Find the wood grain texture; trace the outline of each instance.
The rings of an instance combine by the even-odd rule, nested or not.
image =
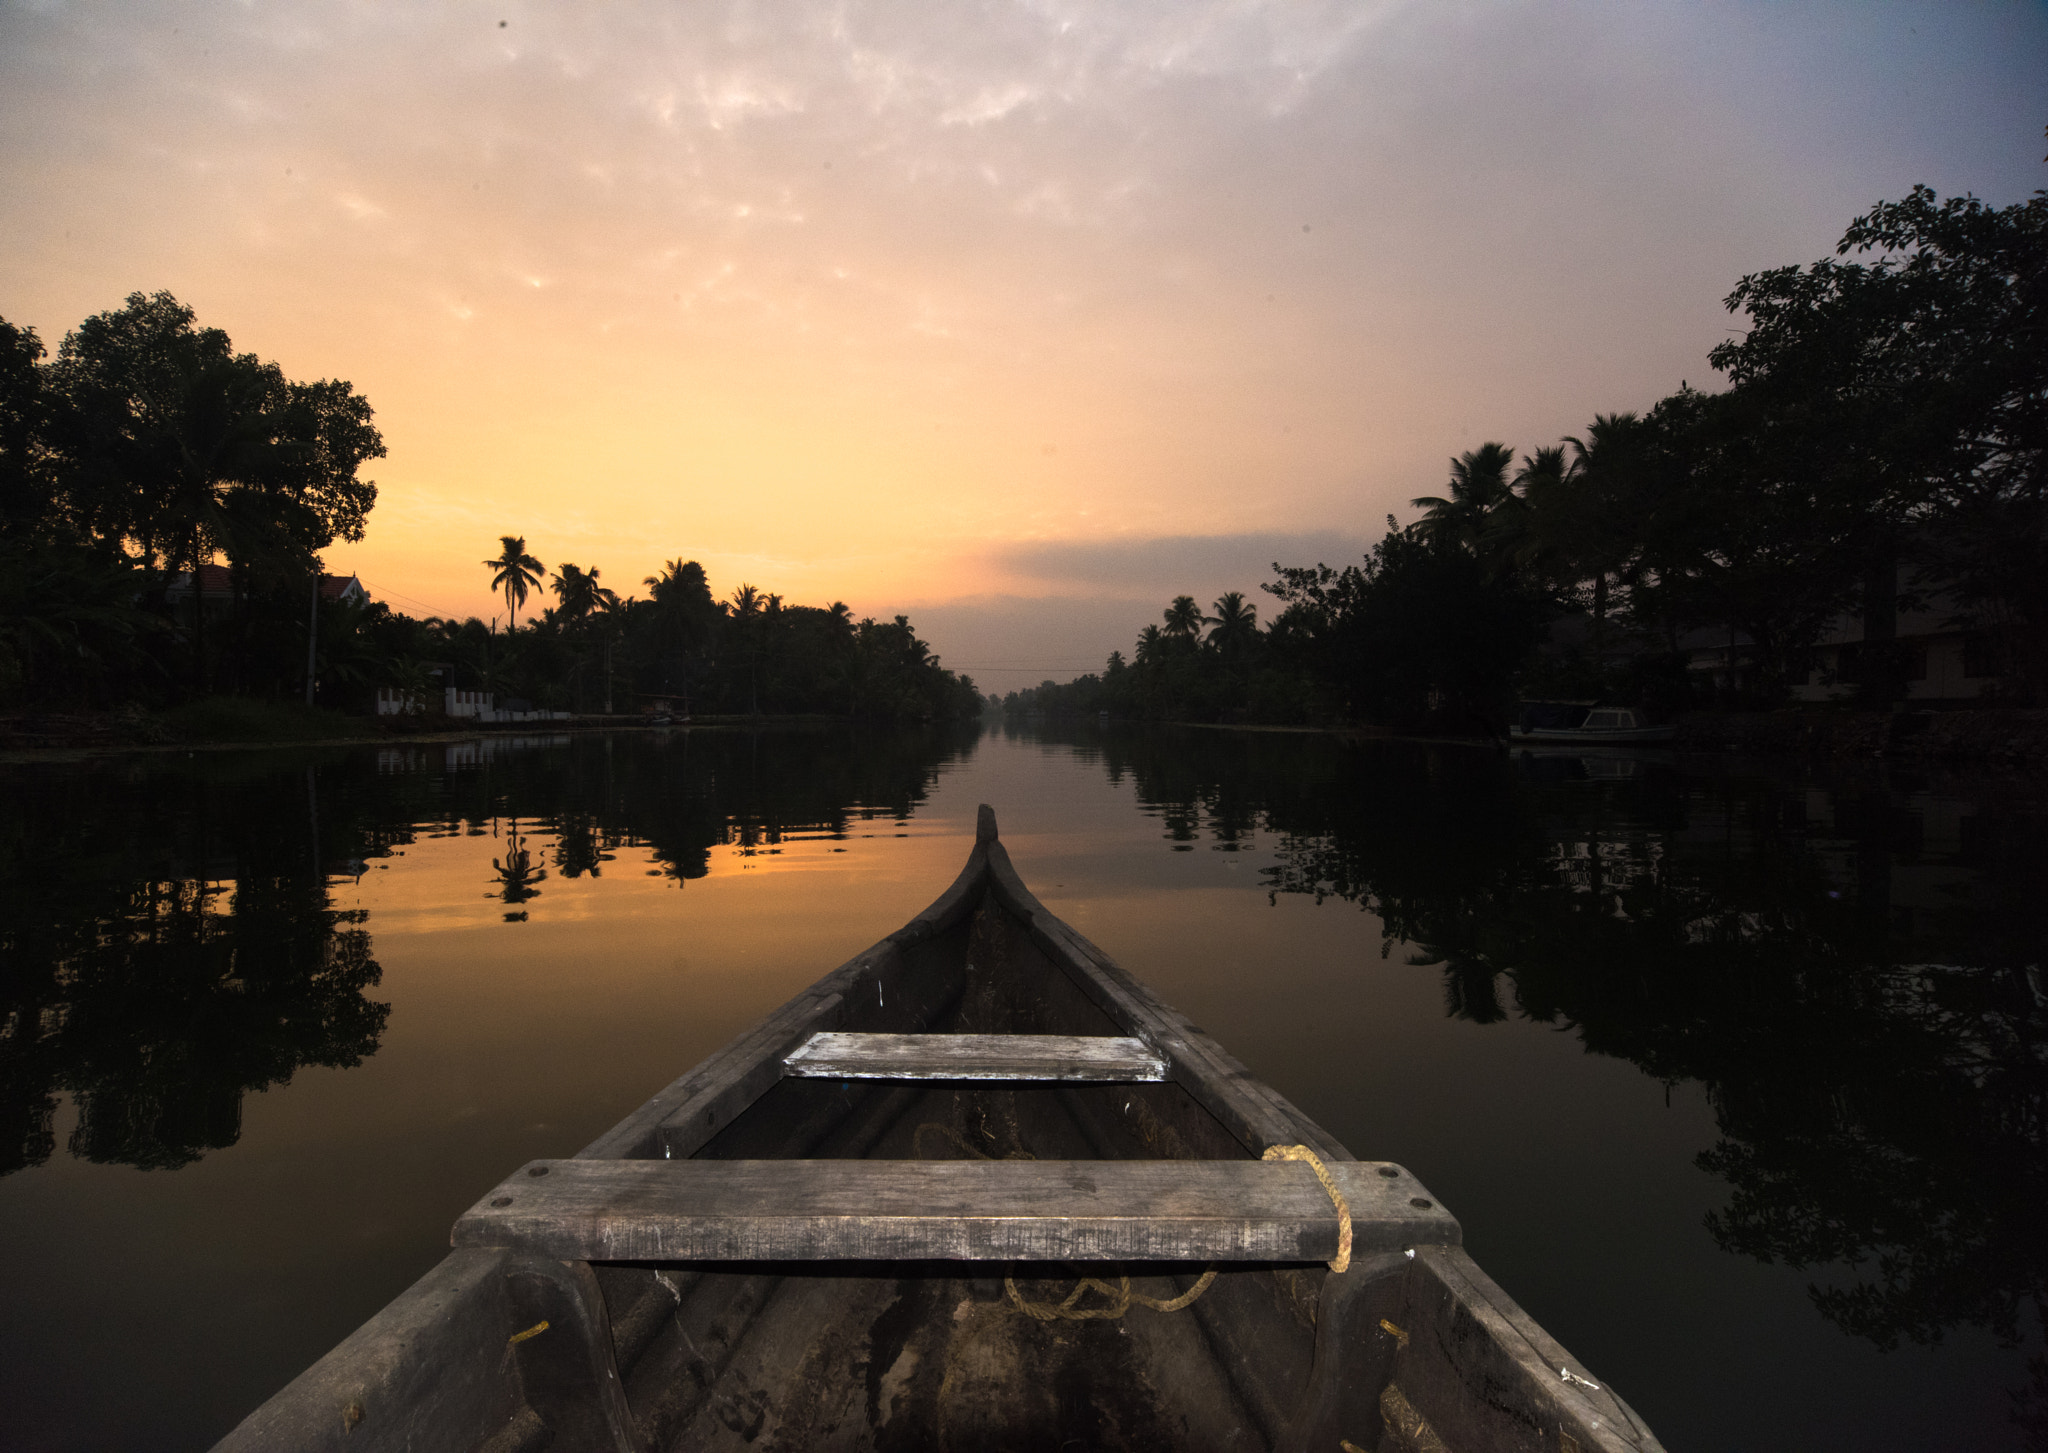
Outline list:
[[[425,1448],[469,1448],[512,1420],[522,1407],[521,1388],[504,1346],[512,1321],[507,1305],[505,1252],[466,1250],[452,1253],[305,1372],[251,1413],[215,1446],[219,1453],[275,1453],[275,1449],[317,1453],[402,1453]]]
[[[1166,1076],[1166,1060],[1141,1040],[1133,1037],[998,1034],[872,1034],[825,1031],[816,1033],[783,1060],[788,1074],[812,1078],[932,1080],[1111,1082],[1162,1081]]]
[[[1502,1416],[1510,1408],[1524,1427],[1534,1424],[1546,1446],[1551,1446],[1551,1427],[1571,1437],[1585,1453],[1663,1453],[1663,1447],[1638,1414],[1596,1375],[1589,1372],[1479,1267],[1461,1247],[1418,1248],[1406,1316],[1428,1329],[1433,1354],[1402,1374],[1404,1390],[1453,1448],[1489,1446],[1522,1432]],[[1595,1386],[1566,1381],[1560,1374],[1565,1367]]]
[[[1335,1254],[1339,1224],[1331,1201],[1306,1164],[1239,1161],[577,1161],[535,1161],[493,1190],[455,1224],[453,1245],[514,1247],[549,1257],[598,1261],[991,1260],[1322,1261]],[[1459,1224],[1403,1172],[1383,1177],[1379,1166],[1349,1161],[1330,1167],[1352,1208],[1355,1250],[1360,1253],[1460,1241]]]

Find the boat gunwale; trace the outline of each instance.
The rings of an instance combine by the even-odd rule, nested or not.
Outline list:
[[[1144,1040],[1168,1059],[1168,1081],[1190,1094],[1254,1157],[1271,1144],[1305,1144],[1327,1159],[1356,1160],[1348,1149],[1037,899],[1020,878],[997,836],[993,810],[979,807],[975,844],[954,883],[902,927],[848,959],[655,1094],[576,1154],[577,1160],[686,1156],[726,1126],[781,1078],[781,1058],[813,1031],[834,1021],[851,990],[905,951],[959,927],[989,898],[1020,922],[1033,944],[1127,1034]],[[500,1249],[457,1248],[254,1411],[215,1446],[215,1453],[250,1453],[273,1448],[394,1449],[445,1442],[434,1429],[470,1427],[476,1416],[503,1418],[503,1393],[472,1377],[456,1398],[421,1367],[420,1347],[453,1337],[458,1347],[433,1361],[455,1364],[470,1324],[504,1301],[503,1275],[520,1254]],[[1419,1296],[1437,1295],[1475,1323],[1501,1364],[1482,1376],[1484,1401],[1506,1407],[1503,1375],[1588,1453],[1659,1453],[1662,1447],[1623,1400],[1590,1378],[1570,1376],[1570,1354],[1457,1244],[1427,1245],[1390,1255],[1427,1279]],[[1356,1293],[1370,1281],[1361,1266],[1343,1289]],[[1442,1353],[1455,1379],[1459,1366],[1448,1345]]]

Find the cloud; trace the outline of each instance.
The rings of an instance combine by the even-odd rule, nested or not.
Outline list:
[[[2006,203],[2039,186],[2039,76],[2048,73],[2048,9],[2033,7],[1612,4],[1612,0],[996,0],[950,7],[919,0],[618,0],[599,6],[133,0],[126,5],[0,4],[0,312],[51,341],[135,288],[166,287],[294,377],[347,377],[373,402],[390,448],[360,565],[421,597],[488,603],[475,565],[501,529],[562,541],[628,579],[673,556],[791,562],[755,584],[811,600],[955,602],[963,590],[1115,603],[1069,624],[1093,660],[1179,592],[1253,591],[1274,562],[1355,559],[1385,513],[1441,487],[1447,457],[1494,438],[1527,450],[1708,375],[1703,356],[1731,324],[1719,302],[1743,273],[1827,254],[1848,218],[1917,181]]]
[[[1129,656],[1139,631],[1157,621],[1171,597],[1187,592],[1205,605],[1229,589],[1249,595],[1264,621],[1277,603],[1257,588],[1272,577],[1271,564],[1350,563],[1365,551],[1365,541],[1335,530],[1014,542],[989,549],[982,561],[984,577],[1014,581],[1020,589],[897,602],[875,610],[882,616],[904,613],[950,668],[970,673],[983,691],[1006,691],[1099,670],[1113,649]]]
[[[924,604],[907,604],[876,612],[884,617],[900,613],[908,615],[920,638],[928,641],[947,668],[972,676],[981,691],[1005,692],[1049,680],[1064,681],[1101,668],[1112,649],[1129,656],[1137,634],[1156,612],[1128,600],[1093,597],[1033,597],[992,593]]]
[[[1021,541],[995,547],[987,553],[990,567],[1016,577],[1054,587],[1086,586],[1085,592],[1061,591],[1107,600],[1149,600],[1190,592],[1202,598],[1229,588],[1249,592],[1270,577],[1272,564],[1351,563],[1368,547],[1362,538],[1334,530],[1296,532],[1251,532],[1230,534]]]

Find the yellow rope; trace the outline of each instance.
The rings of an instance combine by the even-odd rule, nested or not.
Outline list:
[[[1129,1276],[1120,1276],[1114,1287],[1099,1278],[1083,1277],[1061,1303],[1033,1303],[1025,1300],[1011,1277],[1005,1277],[1005,1288],[1011,1302],[1021,1311],[1038,1321],[1104,1319],[1120,1319],[1134,1303],[1163,1312],[1178,1311],[1190,1305],[1204,1293],[1216,1279],[1217,1270],[1210,1266],[1187,1292],[1170,1299],[1157,1298],[1132,1290]],[[1080,1298],[1090,1290],[1115,1299],[1106,1307],[1079,1307]]]
[[[1297,1144],[1289,1146],[1269,1146],[1261,1156],[1264,1161],[1294,1160],[1308,1164],[1335,1205],[1340,1220],[1337,1256],[1328,1263],[1332,1272],[1340,1275],[1347,1270],[1350,1262],[1353,1238],[1352,1222],[1348,1204],[1321,1160],[1308,1146]]]

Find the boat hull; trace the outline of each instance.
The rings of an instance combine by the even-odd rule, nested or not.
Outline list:
[[[1582,746],[1604,746],[1651,745],[1668,743],[1675,738],[1675,727],[1659,726],[1603,729],[1529,728],[1514,727],[1511,732],[1511,741],[1518,743],[1568,744]]]
[[[508,1449],[1057,1448],[1407,1449],[1654,1450],[1659,1446],[1632,1412],[1553,1341],[1456,1245],[1456,1224],[1443,1217],[1416,1245],[1362,1237],[1360,1254],[1341,1275],[1314,1261],[1200,1264],[1146,1259],[1070,1266],[909,1260],[568,1262],[505,1247],[460,1249],[241,1425],[220,1449]],[[1035,900],[1015,873],[985,809],[981,833],[960,879],[922,915],[808,989],[585,1148],[578,1160],[873,1160],[1244,1161],[1275,1145],[1305,1147],[1327,1163],[1353,1160],[1344,1147]],[[1143,1040],[1166,1064],[1164,1079],[1133,1083],[841,1080],[790,1073],[786,1062],[817,1034],[1115,1035]]]

